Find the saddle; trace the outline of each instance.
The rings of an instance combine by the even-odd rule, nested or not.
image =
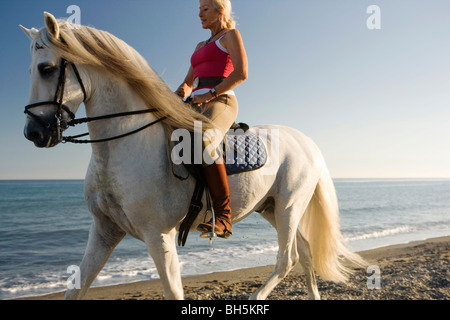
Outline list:
[[[235,123],[224,139],[223,148],[223,156],[225,161],[227,174],[229,176],[240,173],[253,171],[259,169],[264,166],[267,160],[267,150],[265,144],[257,134],[249,130],[249,126],[244,123]],[[191,175],[196,179],[196,183],[189,208],[188,212],[180,226],[178,237],[178,245],[183,246],[185,245],[189,231],[192,225],[203,208],[202,196],[206,190],[207,196],[207,201],[208,209],[211,210],[211,203],[201,164],[191,164],[195,162],[193,161],[189,164],[174,165],[171,160],[173,173],[179,180],[185,180]]]

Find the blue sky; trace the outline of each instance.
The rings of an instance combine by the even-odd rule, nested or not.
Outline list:
[[[322,150],[333,177],[450,177],[450,0],[339,0],[302,1],[298,0],[233,0],[233,7],[249,58],[249,79],[236,90],[240,106],[238,120],[253,124],[279,124],[293,127],[312,137]],[[137,49],[174,91],[183,79],[189,66],[189,59],[196,44],[209,37],[209,32],[202,29],[197,15],[199,3],[195,0],[147,0],[35,1],[0,1],[1,45],[0,106],[0,179],[83,179],[90,159],[90,147],[69,144],[50,149],[38,149],[23,137],[24,116],[23,107],[27,104],[29,88],[29,40],[17,26],[43,27],[43,11],[48,11],[58,17],[69,17],[67,6],[78,5],[81,10],[81,23],[111,32]],[[367,29],[366,22],[370,15],[366,11],[370,5],[378,5],[381,10],[381,30]]]

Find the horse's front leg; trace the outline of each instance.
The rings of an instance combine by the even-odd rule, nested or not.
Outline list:
[[[175,242],[176,230],[174,229],[167,233],[162,233],[155,230],[150,231],[147,238],[145,240],[149,253],[153,259],[159,274],[164,293],[164,298],[167,300],[180,300],[184,299],[183,288],[181,278],[179,262]]]
[[[87,247],[80,266],[80,287],[68,290],[65,295],[66,300],[82,299],[92,283],[105,264],[114,249],[117,245],[124,237],[126,233],[121,230],[107,218],[101,220],[94,218],[94,221],[91,227]]]

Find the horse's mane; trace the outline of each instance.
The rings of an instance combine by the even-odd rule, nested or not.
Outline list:
[[[202,131],[213,127],[211,121],[185,104],[178,96],[174,94],[166,84],[153,70],[142,56],[130,46],[110,33],[86,26],[74,26],[59,19],[60,37],[56,39],[50,36],[47,29],[41,30],[42,40],[48,43],[50,47],[67,60],[74,63],[89,65],[103,69],[125,81],[143,100],[148,107],[158,109],[156,115],[160,117],[167,117],[165,123],[173,128],[181,128],[194,131],[194,121],[202,121]]]

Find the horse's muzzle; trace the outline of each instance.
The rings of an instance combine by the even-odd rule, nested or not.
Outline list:
[[[60,141],[58,138],[58,133],[55,126],[46,127],[39,123],[33,119],[28,119],[24,129],[24,134],[25,138],[33,142],[37,148],[48,148],[56,146]]]

